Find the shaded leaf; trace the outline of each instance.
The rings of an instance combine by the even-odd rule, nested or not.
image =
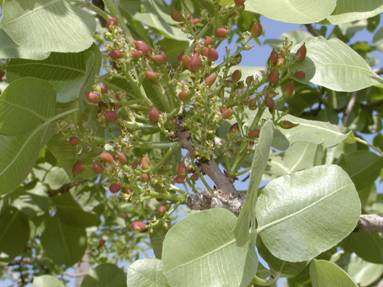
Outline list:
[[[313,260],[310,266],[310,276],[312,281],[313,287],[327,287],[331,286],[344,287],[357,287],[356,285],[348,275],[348,274],[335,264],[328,261],[322,260]]]
[[[340,24],[370,18],[383,12],[383,0],[366,0],[362,1],[356,0],[337,0],[337,4],[334,13],[327,18],[331,24]]]
[[[143,287],[168,287],[169,285],[166,278],[163,273],[162,268],[162,262],[157,259],[142,259],[144,260],[139,260],[130,265],[128,270],[127,281],[128,286]]]
[[[102,264],[97,266],[95,270],[91,270],[87,276],[84,279],[80,287],[108,287],[106,286],[115,287],[127,287],[126,280],[126,274],[119,268],[113,264],[105,263],[107,264]],[[134,284],[130,286],[135,286]]]

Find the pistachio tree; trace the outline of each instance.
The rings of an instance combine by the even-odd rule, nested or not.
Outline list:
[[[27,0],[2,0],[1,4],[0,39],[0,255],[2,283],[14,286],[53,287],[71,286],[164,287],[243,287],[252,286],[329,287],[383,286],[383,144],[382,125],[383,103],[383,72],[377,59],[383,48],[383,29],[380,25],[381,0],[171,0]],[[297,30],[283,34],[279,40],[267,36],[275,21],[297,24]],[[266,47],[271,51],[261,67],[252,66],[244,58]],[[363,31],[369,42],[354,36]]]

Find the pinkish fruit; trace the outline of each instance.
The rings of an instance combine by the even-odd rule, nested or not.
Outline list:
[[[95,104],[99,103],[100,99],[100,94],[94,91],[89,91],[91,92],[86,93],[85,98],[86,96],[87,101],[90,103]]]
[[[77,175],[83,172],[85,168],[85,167],[82,161],[78,160],[73,166],[72,169],[72,173],[75,175]]]
[[[146,55],[151,52],[152,49],[151,48],[148,44],[143,41],[139,40],[137,40],[133,42],[134,45],[136,49],[141,51]]]
[[[106,151],[102,152],[99,156],[100,160],[106,163],[113,163],[114,159],[111,153],[110,153]]]
[[[229,32],[230,31],[226,28],[224,27],[221,27],[217,28],[215,32],[215,36],[218,38],[221,38],[222,39],[227,37]]]
[[[69,144],[75,146],[79,144],[80,144],[80,139],[76,136],[71,136],[68,140]]]
[[[120,183],[114,183],[110,185],[109,189],[111,193],[116,193],[120,191],[122,187]]]
[[[157,123],[159,121],[161,113],[160,112],[157,108],[153,106],[153,107],[150,108],[148,112],[148,118],[151,123]]]
[[[107,122],[113,122],[117,121],[118,117],[118,115],[116,111],[112,110],[108,110],[104,111],[104,116]]]

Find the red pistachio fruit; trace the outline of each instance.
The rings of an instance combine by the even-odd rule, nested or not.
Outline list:
[[[241,7],[244,6],[245,0],[234,0],[234,2],[237,7]]]
[[[189,92],[187,90],[183,89],[178,93],[178,99],[179,97],[180,101],[186,101],[189,95]]]
[[[231,108],[223,107],[220,108],[221,115],[223,119],[230,119],[232,116],[233,112]]]
[[[209,75],[204,79],[206,80],[204,80],[206,85],[209,87],[213,85],[217,78],[217,74],[215,73],[213,73]]]
[[[108,29],[109,27],[109,29],[117,25],[118,21],[116,17],[112,16],[113,17],[109,17],[107,20],[106,25]]]
[[[166,63],[167,59],[167,58],[166,54],[162,52],[162,53],[151,56],[151,59],[157,64],[162,64]]]
[[[276,85],[279,81],[279,74],[278,70],[274,69],[272,69],[268,76],[268,80],[272,85]]]
[[[282,89],[284,94],[288,97],[292,96],[293,95],[295,91],[295,87],[294,82],[290,81],[291,82],[288,82],[284,85]]]
[[[118,161],[122,164],[126,164],[127,163],[127,159],[124,153],[120,152],[117,152],[116,157]]]
[[[240,70],[236,70],[232,73],[231,78],[233,82],[237,82],[241,79],[242,75],[241,71]]]
[[[248,137],[251,138],[258,138],[260,133],[260,129],[258,127],[257,129],[248,131]]]
[[[279,57],[277,52],[273,49],[271,53],[270,54],[268,61],[270,65],[274,66],[278,63],[278,59]]]
[[[251,26],[251,27],[250,31],[253,37],[256,38],[257,38],[263,34],[263,28],[261,24],[262,23],[256,22]]]
[[[99,174],[101,174],[104,170],[103,166],[99,163],[97,162],[93,162],[92,165],[92,171],[93,169],[94,173]]]
[[[224,27],[220,27],[216,29],[215,32],[215,36],[218,38],[226,38],[229,32],[230,31],[226,28]]]
[[[194,53],[190,56],[190,60],[188,64],[188,68],[191,72],[195,72],[200,69],[202,62],[201,64],[201,59],[199,54],[195,53]]]
[[[161,113],[160,112],[157,108],[153,106],[153,107],[150,108],[148,112],[148,118],[151,123],[157,123],[159,121]]]
[[[110,185],[109,189],[111,193],[116,193],[120,191],[122,187],[120,183],[114,183]]]
[[[303,71],[299,71],[295,72],[294,76],[298,79],[304,79],[306,75],[305,74]]]
[[[307,52],[307,49],[304,43],[297,51],[295,55],[297,61],[301,61],[305,60]]]
[[[104,111],[104,116],[106,120],[106,121],[110,122],[114,122],[117,121],[118,117],[118,115],[116,111],[112,110],[108,110]]]
[[[110,153],[106,151],[102,152],[99,156],[100,160],[106,163],[113,163],[114,159],[111,153]]]
[[[151,52],[151,49],[148,44],[143,41],[139,40],[137,40],[133,42],[133,44],[137,50],[138,50],[142,51],[145,55]]]
[[[137,59],[143,56],[145,54],[140,50],[135,49],[135,51],[134,49],[131,53],[131,57],[134,59]]]
[[[157,79],[158,78],[160,74],[157,72],[155,72],[151,70],[147,70],[145,73],[146,80],[147,79],[153,81]]]
[[[73,165],[72,169],[72,173],[75,175],[77,175],[83,172],[85,168],[85,167],[82,161],[78,160],[80,161],[78,161]]]
[[[74,146],[79,144],[80,143],[80,139],[76,136],[71,136],[68,140],[69,144]]]
[[[193,18],[191,19],[190,20],[190,21],[192,25],[196,25],[200,23],[201,21],[201,19],[197,18]]]
[[[110,58],[114,59],[118,59],[122,57],[123,55],[123,53],[119,50],[113,50],[111,51],[110,51],[108,55],[110,56]]]
[[[87,92],[85,96],[88,102],[93,104],[97,104],[100,100],[100,94],[94,91]]]
[[[206,36],[204,40],[204,44],[205,46],[209,46],[213,44],[213,38],[209,36]]]
[[[141,222],[143,221],[136,220],[138,221],[133,221],[131,224],[132,231],[133,230],[139,232],[143,232],[147,229],[145,223]]]

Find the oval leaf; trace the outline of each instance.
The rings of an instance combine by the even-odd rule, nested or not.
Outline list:
[[[383,12],[383,0],[362,0],[364,1],[356,0],[338,0],[335,10],[328,18],[331,24],[339,24],[356,21],[373,17]]]
[[[258,221],[257,231],[265,245],[273,255],[283,260],[291,262],[297,262],[309,260],[336,245],[354,230],[360,215],[361,204],[353,182],[346,173],[339,166],[330,165],[326,166],[319,166],[272,180],[265,188],[260,195],[256,207],[256,217]]]
[[[103,287],[107,286],[120,287],[127,287],[126,280],[126,276],[124,272],[114,264],[105,263],[107,264],[102,264],[97,266],[95,270],[91,270],[89,274],[85,277],[83,283],[82,281],[81,287]],[[135,285],[129,285],[132,286],[137,286]]]
[[[346,44],[335,38],[328,40],[319,36],[318,38],[312,38],[306,41],[307,53],[307,58],[304,63],[298,66],[297,70],[305,71],[306,79],[315,84],[337,91],[351,92],[363,89],[375,85],[379,85],[381,80],[372,70],[366,61],[356,52]]]
[[[81,9],[79,5],[76,5],[64,0],[38,0],[33,1],[17,0],[9,0],[4,3],[3,8],[3,17],[0,26],[3,30],[15,44],[14,49],[18,50],[18,47],[27,47],[38,54],[49,52],[80,52],[90,47],[94,41],[93,36],[96,26],[95,17]],[[0,57],[12,58],[11,56],[0,52]]]
[[[55,277],[48,275],[44,275],[42,276],[34,277],[32,285],[32,287],[64,287],[64,284],[59,280]]]
[[[315,0],[246,0],[246,10],[260,14],[272,19],[289,23],[304,24],[318,22],[326,18],[334,11],[336,4],[336,0],[323,0],[319,1]]]
[[[189,215],[188,217],[171,228],[168,232],[164,241],[162,258],[164,266],[164,273],[168,281],[171,286],[195,287],[206,286],[247,286],[250,282],[257,268],[257,262],[255,251],[246,247],[238,247],[232,231],[236,222],[236,217],[228,211],[223,209],[212,209],[200,212]]]
[[[310,275],[313,287],[328,287],[332,286],[341,287],[357,287],[356,285],[348,275],[348,274],[335,264],[328,261],[322,260],[313,260],[310,266]]]
[[[155,259],[142,259],[144,260],[139,260],[130,265],[128,270],[127,281],[127,286],[144,287],[169,287],[167,280],[163,273],[162,268],[162,264],[161,260]]]

